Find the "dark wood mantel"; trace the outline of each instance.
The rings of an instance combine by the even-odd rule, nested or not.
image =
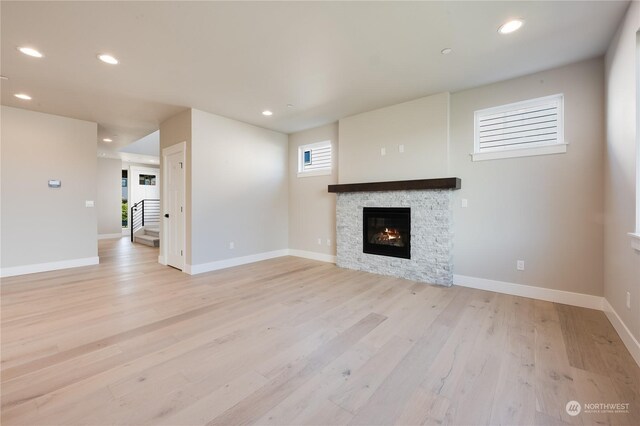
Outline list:
[[[423,179],[415,180],[393,181],[364,183],[342,184],[328,185],[328,193],[357,192],[393,191],[414,190],[425,190],[448,189],[455,190],[461,188],[461,179],[456,177],[450,178]]]

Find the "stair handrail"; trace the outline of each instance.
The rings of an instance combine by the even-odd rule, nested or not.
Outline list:
[[[145,226],[145,222],[155,222],[159,223],[160,215],[160,199],[142,199],[131,206],[129,218],[130,238],[132,243],[134,240],[134,234],[137,229]]]

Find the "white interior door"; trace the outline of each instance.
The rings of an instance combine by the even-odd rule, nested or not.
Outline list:
[[[161,244],[166,244],[166,260],[167,264],[183,271],[184,265],[184,250],[185,232],[184,209],[184,185],[185,179],[184,172],[184,162],[185,154],[183,150],[177,152],[167,153],[164,157],[164,169],[166,173],[165,181],[166,187],[164,226],[166,233]]]

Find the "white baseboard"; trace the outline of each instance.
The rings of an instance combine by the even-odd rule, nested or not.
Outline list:
[[[640,342],[636,339],[628,328],[608,301],[609,300],[604,299],[603,304],[603,311],[611,323],[623,342],[638,365],[640,366]]]
[[[289,255],[289,249],[283,249],[279,250],[240,257],[227,259],[208,263],[192,265],[185,264],[183,272],[193,275],[227,268],[256,262],[270,259]]]
[[[603,310],[603,297],[565,291],[539,287],[511,283],[480,278],[458,275],[454,275],[453,280],[455,285],[479,289],[542,300],[592,309]]]
[[[123,234],[121,233],[114,233],[112,234],[99,234],[98,236],[98,240],[107,239],[118,239],[123,237]]]
[[[159,263],[166,266],[167,264],[164,258],[165,257],[161,255],[159,256],[158,257],[158,263]]]
[[[203,264],[190,265],[185,264],[183,272],[193,275],[242,265],[285,256],[293,256],[332,263],[336,263],[336,257],[332,255],[292,249],[283,249],[269,252],[234,258]],[[166,264],[163,257],[159,255],[158,262],[162,264]]]
[[[130,236],[130,229],[128,228],[123,228],[122,231],[122,235],[125,236]]]
[[[0,277],[8,277],[20,275],[50,271],[79,267],[94,265],[99,264],[99,257],[90,257],[88,258],[83,258],[37,264],[25,265],[0,269]]]
[[[314,260],[331,263],[336,263],[336,255],[331,255],[320,253],[301,250],[293,249],[289,249],[289,255],[292,256],[304,258]]]

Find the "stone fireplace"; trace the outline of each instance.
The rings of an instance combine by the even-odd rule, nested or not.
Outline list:
[[[455,178],[409,181],[383,182],[359,184],[329,185],[329,191],[337,193],[336,213],[337,235],[337,266],[345,268],[400,277],[422,282],[451,286],[453,281],[452,260],[453,228],[452,223],[452,206],[453,190],[460,188],[460,179]]]

